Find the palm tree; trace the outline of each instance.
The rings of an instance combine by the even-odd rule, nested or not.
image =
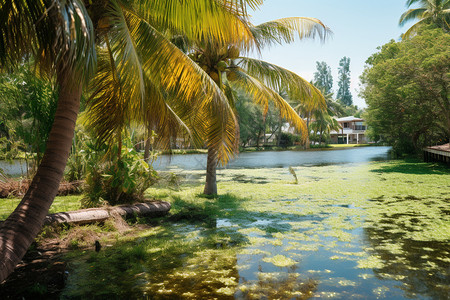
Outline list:
[[[269,102],[273,102],[275,107],[279,109],[282,117],[290,121],[293,126],[302,132],[302,136],[306,136],[307,132],[305,124],[295,111],[276,91],[285,89],[291,99],[296,99],[312,109],[324,108],[324,99],[321,93],[311,84],[296,74],[283,68],[267,62],[239,55],[245,53],[253,44],[259,50],[264,46],[291,42],[295,39],[296,35],[300,38],[314,37],[318,34],[323,40],[330,31],[323,23],[316,19],[310,18],[285,18],[253,26],[246,18],[245,21],[252,34],[252,38],[249,42],[242,40],[237,44],[232,42],[224,43],[216,40],[206,39],[194,45],[190,55],[211,77],[227,96],[231,107],[236,100],[232,91],[238,90],[250,96],[253,101],[263,107],[264,114],[267,113]],[[206,180],[204,194],[217,194],[216,170],[219,162],[217,152],[213,147],[208,147]]]
[[[215,148],[224,160],[228,159],[234,139],[224,128],[224,124],[234,125],[234,117],[222,92],[201,69],[165,38],[162,29],[181,32],[193,40],[200,36],[220,40],[233,40],[234,32],[246,30],[239,21],[230,21],[233,14],[231,8],[212,0],[192,1],[139,1],[111,0],[97,1],[67,0],[63,1],[43,0],[30,1],[24,0],[3,0],[0,6],[0,67],[8,67],[27,57],[33,56],[42,70],[54,75],[59,88],[58,106],[43,158],[28,191],[16,209],[0,227],[0,283],[8,276],[23,256],[40,229],[56,194],[70,151],[83,86],[94,72],[98,55],[98,70],[93,81],[100,84],[94,91],[90,108],[94,112],[111,110],[111,116],[118,123],[110,123],[101,116],[93,117],[94,122],[104,125],[101,135],[104,139],[112,139],[119,134],[124,122],[142,115],[133,112],[142,108],[142,103],[150,101],[147,95],[163,95],[170,99],[183,99],[176,103],[187,119],[197,106],[208,108],[214,113],[209,114],[216,135],[208,141],[208,145]],[[174,110],[167,104],[161,114]],[[98,42],[97,50],[94,42]]]
[[[84,7],[79,1],[74,0],[61,3],[50,1],[12,1],[3,1],[0,10],[1,19],[0,62],[2,67],[10,66],[27,55],[32,54],[43,69],[47,69],[56,75],[59,91],[59,98],[54,123],[48,138],[47,147],[40,165],[28,191],[16,209],[0,227],[0,282],[6,278],[23,256],[40,229],[58,188],[70,150],[81,94],[83,81],[92,72],[95,62],[93,27]]]
[[[412,8],[403,13],[400,18],[399,23],[401,26],[405,25],[408,21],[415,20],[420,20],[413,25],[404,33],[403,37],[408,38],[415,34],[420,26],[424,24],[434,24],[448,32],[450,29],[450,0],[407,0],[407,7],[411,7],[411,5],[418,3],[420,7],[416,8]]]
[[[316,110],[313,115],[314,115],[314,119],[312,123],[311,124],[311,128],[314,133],[314,134],[317,139],[317,135],[319,135],[319,144],[323,144],[321,143],[327,141],[323,138],[330,135],[328,134],[333,130],[338,132],[341,128],[339,124],[335,118],[330,115],[327,111],[324,111]]]

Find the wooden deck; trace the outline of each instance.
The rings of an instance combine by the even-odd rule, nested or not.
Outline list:
[[[424,159],[427,162],[437,161],[446,163],[450,165],[450,143],[442,145],[428,147],[423,149]]]

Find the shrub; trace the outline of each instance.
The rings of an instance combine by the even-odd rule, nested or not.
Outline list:
[[[123,147],[119,156],[117,147],[113,147],[109,152],[105,154],[101,152],[91,155],[87,167],[86,185],[85,192],[86,196],[82,200],[82,207],[93,207],[102,205],[106,202],[112,205],[137,202],[144,200],[144,192],[156,181],[157,175],[156,171],[144,161],[143,157],[134,148]]]

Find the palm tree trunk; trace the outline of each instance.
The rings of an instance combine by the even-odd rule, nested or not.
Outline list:
[[[150,128],[148,128],[147,135],[147,139],[145,141],[144,157],[144,161],[148,163],[150,158],[151,140],[151,132]]]
[[[308,113],[306,124],[307,130],[306,138],[306,142],[304,148],[306,149],[310,149],[310,137],[309,139],[310,131],[309,127],[310,119],[310,114]]]
[[[22,258],[42,227],[44,219],[56,195],[70,153],[77,115],[78,116],[82,84],[73,85],[67,79],[58,83],[60,87],[58,105],[55,115],[55,119],[47,143],[47,147],[36,174],[27,192],[20,203],[15,210],[0,227],[0,283],[11,273]],[[72,78],[71,74],[64,74],[64,77],[58,76],[58,78]]]
[[[209,195],[216,195],[217,193],[217,188],[216,173],[218,162],[217,151],[210,147],[208,147],[207,164],[206,181],[204,190],[204,194]]]

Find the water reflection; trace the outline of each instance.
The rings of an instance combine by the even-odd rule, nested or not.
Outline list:
[[[423,237],[424,241],[420,241],[422,233],[413,225],[428,217],[417,213],[391,216],[386,216],[380,219],[377,224],[364,229],[366,240],[372,247],[373,255],[380,258],[381,262],[378,268],[374,268],[374,273],[379,279],[386,280],[397,280],[404,283],[400,288],[405,291],[405,296],[409,298],[414,298],[419,296],[434,299],[450,299],[450,250],[448,241],[425,241],[427,237]],[[418,235],[415,240],[405,237],[405,232],[414,232]],[[406,224],[412,224],[412,226],[404,225]],[[399,218],[403,221],[398,222]]]

